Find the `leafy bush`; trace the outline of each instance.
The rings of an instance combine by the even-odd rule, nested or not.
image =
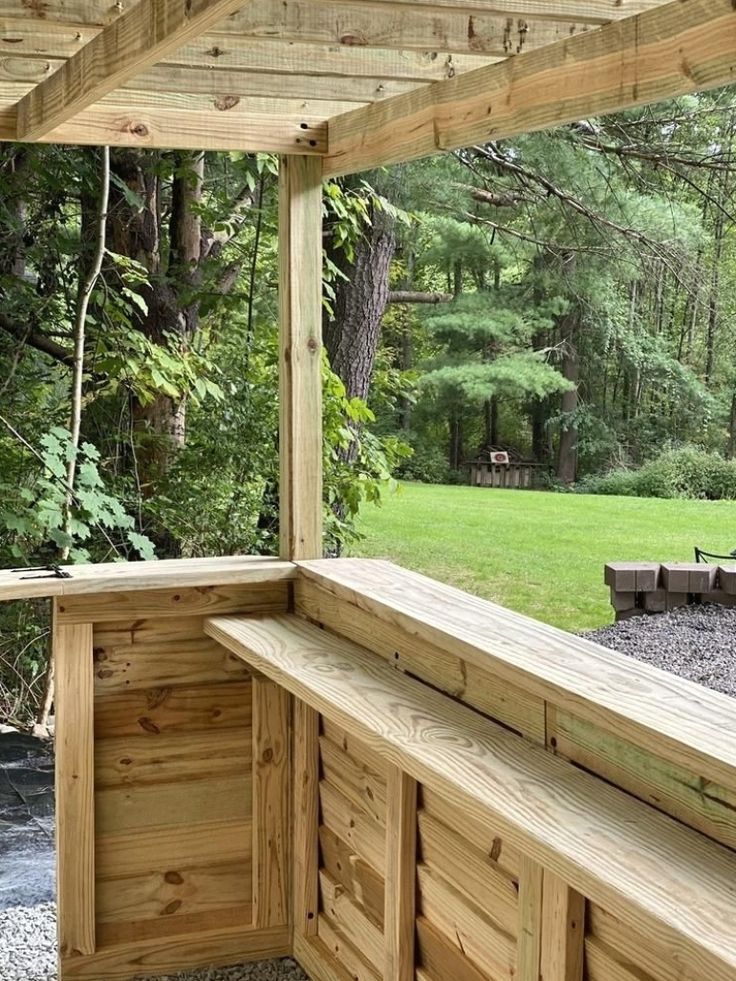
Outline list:
[[[727,499],[736,499],[736,460],[728,460],[716,453],[710,453],[696,447],[686,446],[675,449],[667,449],[637,470],[620,468],[603,475],[585,478],[577,483],[575,490],[580,493],[663,498],[686,498],[716,500]]]

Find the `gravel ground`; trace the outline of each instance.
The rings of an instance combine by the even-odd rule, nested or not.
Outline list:
[[[736,696],[736,608],[724,607],[710,604],[685,606],[663,614],[634,617],[595,631],[585,633],[586,637],[610,648],[728,695]]]
[[[56,927],[55,906],[52,902],[39,905],[14,907],[0,911],[0,980],[5,981],[56,981]],[[181,973],[156,979],[156,981],[306,981],[306,976],[292,959],[278,961],[259,962],[243,966]]]

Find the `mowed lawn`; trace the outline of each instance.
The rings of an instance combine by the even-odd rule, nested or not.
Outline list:
[[[350,554],[385,558],[568,630],[577,631],[609,624],[613,618],[603,577],[604,563],[617,560],[692,561],[694,545],[725,554],[736,548],[736,502],[665,500],[500,490],[408,483],[386,497],[381,508],[365,507],[358,526],[365,539],[352,547]]]

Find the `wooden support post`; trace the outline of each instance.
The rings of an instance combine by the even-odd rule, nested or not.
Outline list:
[[[543,869],[539,864],[526,856],[522,856],[519,874],[519,922],[517,952],[518,974],[519,981],[539,981],[541,957],[543,892]]]
[[[290,695],[282,687],[259,675],[253,675],[253,871],[253,927],[269,927],[287,925],[289,908],[289,846],[290,816],[289,812],[290,722]]]
[[[319,854],[319,714],[304,702],[296,698],[294,705],[294,800],[293,833],[294,848],[293,861],[293,921],[295,934],[304,937],[311,937],[317,934]]]
[[[93,669],[93,631],[90,623],[68,625],[59,623],[55,604],[53,638],[56,678],[55,704],[56,718],[56,804],[58,920],[59,954],[64,959],[95,952],[95,873],[93,716],[94,712]]]
[[[568,886],[566,882],[549,870],[545,870],[543,880],[542,934],[540,981],[582,981],[583,975],[585,923],[585,898]]]
[[[387,817],[385,897],[385,981],[413,981],[415,972],[415,917],[417,814],[417,782],[399,768],[391,766],[387,778]]]
[[[282,156],[280,165],[279,229],[280,277],[280,553],[282,558],[291,560],[322,558],[322,445],[321,364],[322,274],[322,230],[321,161],[316,157]]]

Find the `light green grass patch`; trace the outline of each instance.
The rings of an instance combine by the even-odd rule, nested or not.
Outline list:
[[[500,490],[408,483],[386,498],[381,508],[366,507],[358,524],[365,539],[353,547],[351,554],[386,558],[572,632],[610,624],[612,616],[607,587],[603,585],[603,564],[614,560],[692,561],[694,545],[725,554],[736,547],[736,502],[650,499]]]

